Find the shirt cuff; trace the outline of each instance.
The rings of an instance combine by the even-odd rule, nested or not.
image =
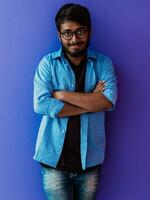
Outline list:
[[[56,99],[55,100],[55,105],[54,103],[53,108],[49,107],[48,110],[48,112],[51,118],[55,118],[60,111],[61,111],[65,104],[61,101]]]

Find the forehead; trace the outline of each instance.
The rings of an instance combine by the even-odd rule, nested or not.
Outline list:
[[[76,22],[70,21],[66,21],[62,24],[61,25],[60,29],[61,27],[61,31],[68,30],[74,31],[75,30],[82,27],[87,27],[82,25],[81,25]]]

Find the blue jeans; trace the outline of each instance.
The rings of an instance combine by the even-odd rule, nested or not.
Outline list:
[[[42,167],[43,181],[43,187],[46,194],[48,200],[94,200],[96,199],[96,195],[98,188],[99,179],[100,175],[100,168],[94,170],[89,172],[75,173],[65,171],[61,171],[57,169],[49,168]]]

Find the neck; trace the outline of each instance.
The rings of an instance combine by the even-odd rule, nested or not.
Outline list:
[[[79,65],[83,59],[85,55],[83,54],[82,56],[74,57],[73,57],[68,54],[67,55],[68,59],[75,65]]]

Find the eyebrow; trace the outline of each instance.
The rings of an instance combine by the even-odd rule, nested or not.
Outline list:
[[[75,31],[79,29],[85,29],[87,27],[83,26],[80,26],[82,27],[78,27]],[[70,29],[66,29],[62,30],[62,32],[67,31],[73,31]]]

